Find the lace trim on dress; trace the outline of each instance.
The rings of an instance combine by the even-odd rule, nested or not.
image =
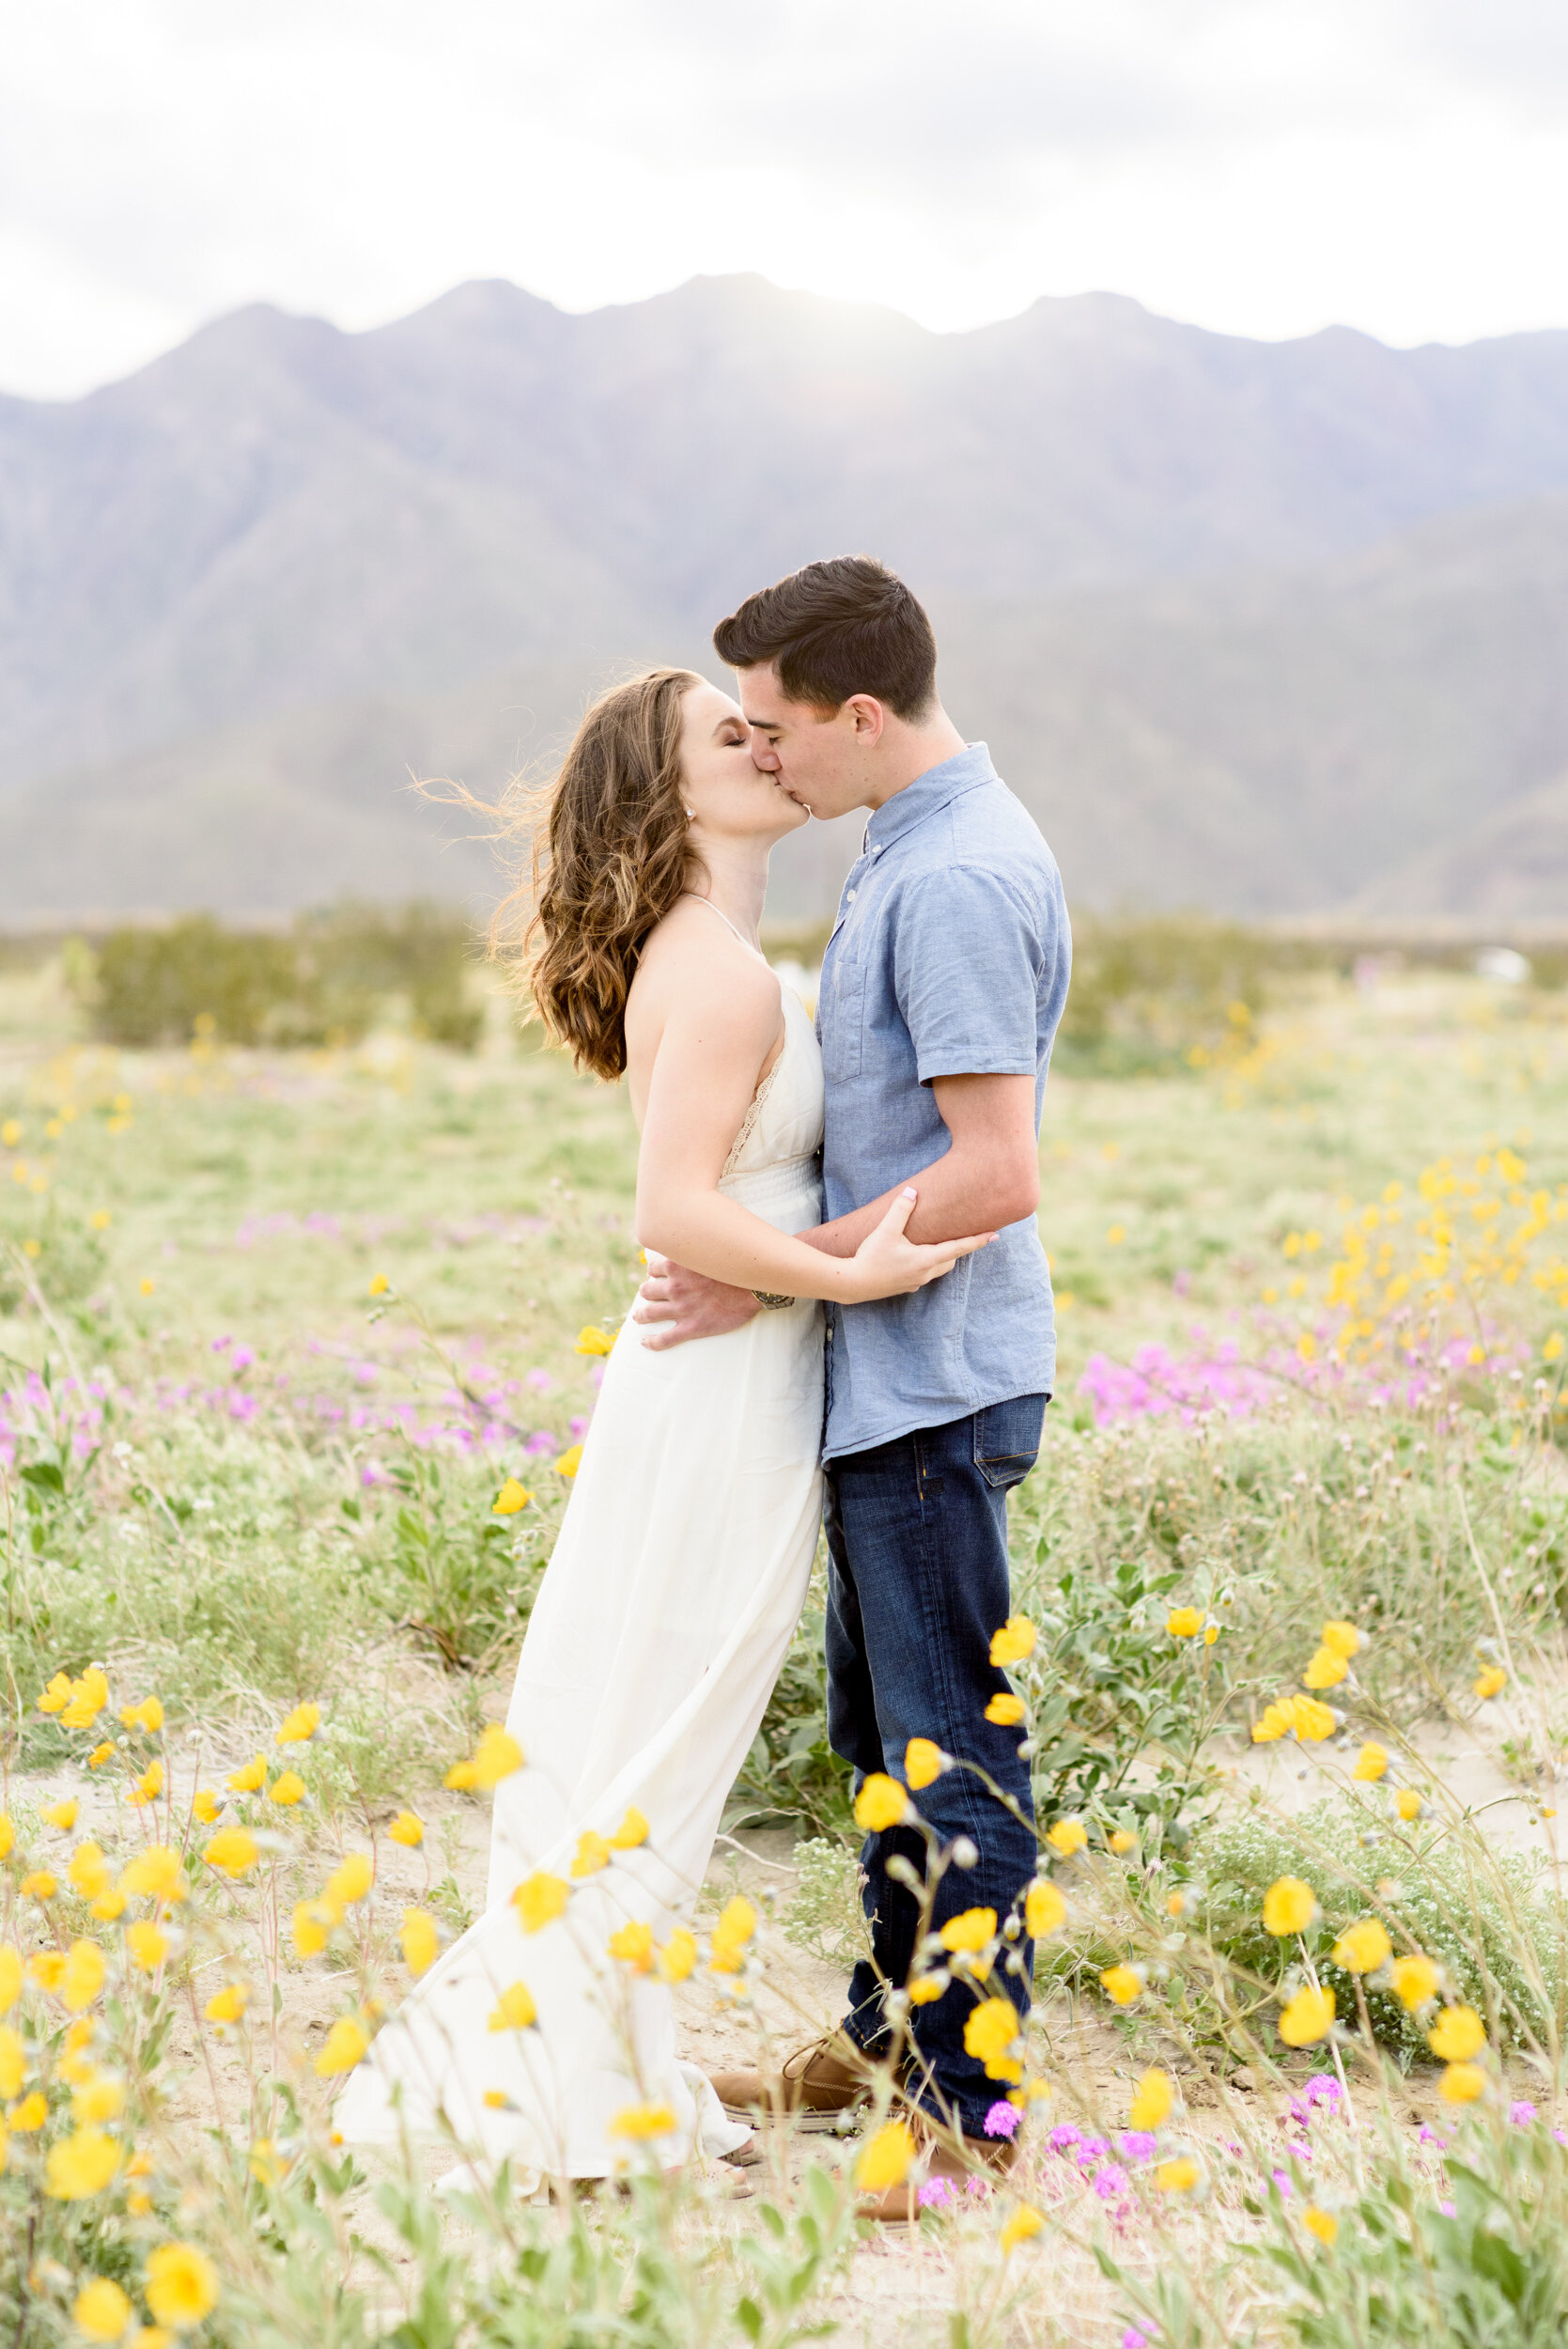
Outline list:
[[[791,1029],[786,1009],[784,1010],[784,1039],[772,1066],[759,1083],[724,1162],[720,1180],[724,1180],[736,1170],[740,1157],[754,1129],[764,1106],[789,1051]],[[781,1003],[783,1007],[783,985],[781,981]]]

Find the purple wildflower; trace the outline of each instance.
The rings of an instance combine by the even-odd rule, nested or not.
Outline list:
[[[1440,2201],[1437,2205],[1439,2212],[1447,2217],[1453,2217],[1456,2214],[1456,2206],[1452,2201]]]
[[[1333,2108],[1343,2102],[1344,2092],[1338,2078],[1334,2075],[1321,2073],[1311,2077],[1306,2085],[1305,2095],[1309,2105],[1320,2104]]]
[[[984,2132],[987,2137],[1012,2139],[1018,2126],[1020,2116],[1018,2108],[1006,2100],[997,2100],[988,2110],[984,2120]]]
[[[1080,2167],[1091,2166],[1104,2156],[1110,2150],[1108,2139],[1097,2137],[1088,2137],[1080,2140],[1076,2159]]]
[[[1419,2141],[1435,2145],[1440,2150],[1446,2150],[1447,2140],[1432,2129],[1430,2125],[1422,2123],[1419,2133]]]
[[[1136,2163],[1153,2158],[1158,2143],[1156,2133],[1149,2131],[1126,2131],[1118,2138],[1118,2147],[1125,2160]]]
[[[1287,2172],[1282,2170],[1274,2170],[1271,2174],[1273,2181],[1282,2199],[1290,2199],[1294,2191],[1294,2187]]]
[[[1137,2327],[1130,2326],[1125,2329],[1121,2339],[1120,2349],[1149,2349],[1149,2337]]]
[[[1099,2170],[1094,2180],[1094,2190],[1098,2198],[1108,2201],[1121,2197],[1128,2191],[1130,2183],[1126,2170],[1112,2163],[1106,2163]]]
[[[1512,2125],[1520,2126],[1534,2121],[1538,2116],[1538,2108],[1529,2100],[1516,2100],[1510,2104],[1508,2118]]]
[[[1063,2152],[1081,2142],[1081,2133],[1073,2124],[1062,2124],[1050,2130],[1048,2141],[1052,2149],[1059,2152]]]
[[[918,2189],[917,2201],[921,2208],[946,2209],[955,2206],[958,2198],[953,2182],[945,2176],[926,2179]]]

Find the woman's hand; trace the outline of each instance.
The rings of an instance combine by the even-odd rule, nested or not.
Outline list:
[[[918,1198],[914,1189],[907,1186],[893,1200],[881,1220],[846,1266],[845,1302],[856,1302],[909,1293],[945,1275],[959,1259],[985,1247],[997,1236],[993,1232],[924,1246],[908,1241],[904,1233]]]

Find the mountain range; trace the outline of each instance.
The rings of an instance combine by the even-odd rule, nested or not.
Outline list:
[[[259,918],[340,894],[494,897],[491,851],[408,788],[411,776],[453,776],[489,798],[519,765],[545,766],[592,690],[641,661],[675,659],[714,670],[709,629],[749,589],[819,553],[865,548],[899,568],[933,611],[946,705],[1041,818],[1077,904],[1191,905],[1249,915],[1550,917],[1568,871],[1568,332],[1397,351],[1345,329],[1268,345],[1172,323],[1109,294],[1042,302],[1004,323],[943,336],[883,309],[833,303],[745,277],[700,280],[653,301],[571,317],[504,282],[468,285],[396,324],[358,334],[258,305],[217,321],[132,377],[67,403],[0,398],[0,918],[10,923],[199,907]],[[775,910],[799,917],[826,908],[859,832],[853,821],[806,832],[782,853]]]

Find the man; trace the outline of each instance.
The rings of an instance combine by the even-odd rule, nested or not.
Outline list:
[[[1039,1126],[1049,1052],[1067,990],[1071,941],[1058,870],[1034,822],[997,776],[983,742],[966,746],[936,695],[936,641],[910,590],[877,562],[860,556],[815,563],[750,598],[714,631],[720,656],[737,671],[755,763],[824,820],[862,805],[873,811],[824,961],[818,1016],[826,1084],[825,1224],[805,1238],[848,1256],[907,1182],[919,1190],[908,1237],[922,1241],[995,1229],[997,1240],[924,1290],[830,1314],[825,1443],[830,1739],[857,1775],[903,1775],[906,1743],[916,1735],[984,1768],[1028,1821],[1033,1812],[1017,1731],[986,1717],[1007,1682],[989,1660],[990,1638],[1010,1613],[1005,1492],[1033,1467],[1056,1367],[1050,1282],[1036,1226]],[[891,2045],[884,1992],[906,1982],[920,1914],[898,1859],[924,1870],[924,1840],[908,1826],[870,1833],[862,1853],[874,1958],[856,1967],[842,2034],[788,2061],[778,2081],[740,2073],[715,2081],[725,2103],[833,2112],[863,2097],[865,2063]],[[935,1922],[976,1906],[1005,1920],[1035,1867],[1034,1835],[969,1771],[951,1769],[920,1792],[919,1811],[955,1857],[937,1893]],[[983,2129],[999,2090],[962,2042],[973,1993],[959,1983],[912,2012],[906,2094],[949,2135],[931,2155],[936,2171],[962,2170],[958,2138],[993,2161],[1007,2155]],[[760,1307],[753,1296],[671,1266],[645,1283],[635,1314],[655,1346],[733,1329]],[[993,1983],[1028,2007],[1032,1950],[1021,1936]],[[907,2217],[908,2191],[901,2187],[871,2206],[876,2217]]]

